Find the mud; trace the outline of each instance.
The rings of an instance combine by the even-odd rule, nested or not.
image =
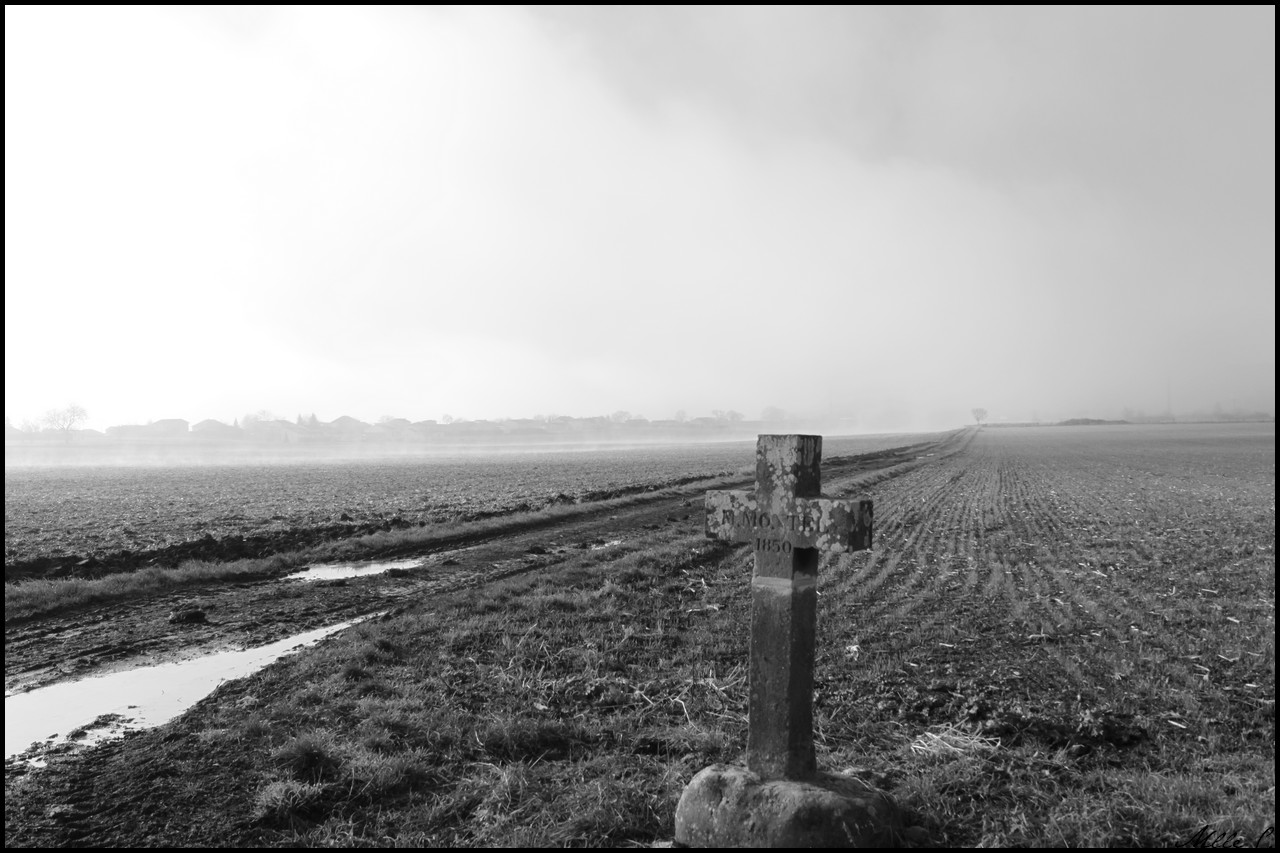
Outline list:
[[[225,582],[103,606],[87,606],[72,611],[5,624],[5,685],[7,695],[82,678],[189,660],[232,649],[249,649],[381,612],[393,614],[424,599],[555,566],[584,550],[617,547],[655,530],[703,530],[702,489],[695,483],[674,494],[667,492],[622,508],[583,508],[582,515],[550,519],[479,537],[434,544],[428,553],[408,554],[388,571],[305,582],[285,579],[284,574]],[[112,742],[69,755],[66,747],[43,747],[62,767],[79,766],[75,773],[35,767],[28,760],[41,757],[42,750],[29,751],[6,761],[6,787],[20,783],[28,792],[32,783],[46,789],[35,801],[56,803],[38,814],[25,812],[7,823],[16,844],[24,838],[70,844],[111,844],[131,841],[130,826],[100,827],[85,835],[85,812],[109,794],[110,781],[91,771],[91,764],[114,761],[117,751]],[[920,463],[925,453],[955,448],[952,441],[826,461],[823,472],[828,494],[838,495]],[[210,814],[209,836],[189,839],[192,844],[217,841],[216,803],[199,801],[199,785],[173,801],[188,799]],[[268,555],[279,547],[295,547],[294,538],[253,542],[254,556]],[[117,554],[116,568],[140,568],[160,557],[152,555],[141,562]],[[110,729],[118,720],[107,718],[85,721],[84,729]],[[151,757],[165,764],[193,745],[173,743],[175,755]],[[101,565],[74,573],[100,575]],[[100,790],[84,789],[84,785],[107,785]],[[298,535],[333,535],[327,530]],[[228,754],[226,767],[237,760]],[[189,754],[177,764],[191,763]],[[118,802],[116,812],[129,811]]]
[[[144,666],[72,681],[66,681],[5,697],[5,758],[27,753],[27,758],[39,765],[44,754],[66,751],[66,747],[89,747],[133,730],[158,726],[190,708],[224,681],[243,678],[283,656],[306,647],[353,624],[344,622],[289,637],[266,646],[218,652],[204,656],[152,666]]]
[[[5,686],[7,694],[72,678],[183,659],[227,649],[265,645],[288,636],[364,616],[428,596],[468,588],[559,563],[577,550],[613,546],[649,531],[678,527],[699,530],[703,527],[702,491],[691,487],[681,494],[665,494],[631,506],[592,511],[566,519],[541,519],[513,530],[436,542],[426,553],[403,555],[406,561],[387,572],[307,583],[285,582],[282,574],[218,583],[139,599],[124,606],[117,602],[37,618],[27,622],[5,622]],[[886,470],[916,460],[925,450],[917,446],[824,462],[824,475],[832,491],[859,474]],[[194,611],[205,614],[202,620],[173,618]]]

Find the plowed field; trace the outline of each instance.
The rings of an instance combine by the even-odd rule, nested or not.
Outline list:
[[[982,429],[886,464],[837,464],[824,469],[824,492],[876,500],[875,549],[825,560],[821,567],[815,731],[820,767],[856,772],[889,791],[910,813],[909,844],[959,846],[1167,846],[1235,838],[1274,847],[1274,608],[1275,480],[1274,425]],[[6,845],[124,844],[512,846],[634,846],[669,840],[675,804],[688,779],[711,762],[740,760],[745,742],[751,553],[702,538],[693,494],[490,539],[482,549],[459,554],[457,570],[480,568],[469,588],[415,596],[411,578],[357,580],[341,594],[396,592],[397,610],[222,689],[172,724],[29,771],[11,763],[6,770]],[[483,569],[519,561],[520,573],[486,585]],[[265,585],[246,607],[283,604]],[[599,551],[577,545],[620,535],[624,544]],[[17,632],[34,641],[35,624]]]
[[[1189,426],[1161,435],[1115,428],[985,431],[962,453],[880,487],[877,545],[870,559],[844,558],[824,592],[828,608],[840,608],[851,630],[826,640],[827,649],[859,644],[863,664],[944,674],[976,644],[995,657],[985,674],[1005,684],[1067,688],[1085,703],[1106,702],[1139,714],[1145,701],[1161,704],[1171,689],[1213,694],[1213,702],[1245,702],[1265,696],[1273,665],[1274,565],[1274,447],[1271,435],[1238,434],[1218,445]]]
[[[149,565],[174,566],[185,560],[254,557],[374,531],[494,517],[561,504],[580,504],[683,484],[706,478],[752,471],[754,449],[748,442],[603,450],[440,454],[399,460],[185,466],[5,467],[5,580],[34,576],[91,576]],[[827,441],[827,458],[874,452],[939,438],[939,433],[908,436],[858,436]]]

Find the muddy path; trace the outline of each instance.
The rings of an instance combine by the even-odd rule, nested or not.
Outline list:
[[[224,684],[168,723],[87,749],[49,754],[45,767],[6,761],[6,846],[669,846],[675,805],[688,779],[709,764],[738,761],[747,738],[750,555],[746,548],[702,547],[700,487],[575,516],[422,555],[422,567],[284,596],[280,580],[210,586],[188,596],[208,605],[207,624],[169,624],[173,596],[9,626],[7,639],[48,637],[88,628],[87,613],[137,627],[140,613],[161,627],[152,654],[187,654],[195,641],[230,642],[233,623],[246,635],[294,632],[308,607],[327,620],[381,605],[399,613],[341,632],[312,650]],[[826,459],[822,490],[832,496],[870,495],[876,502],[875,548],[823,562],[819,605],[813,729],[821,765],[865,776],[920,818],[927,834],[915,846],[1182,846],[1205,824],[1267,828],[1273,821],[1274,741],[1274,436],[1207,445],[1191,430],[980,430],[939,445],[854,461]],[[1205,794],[1190,806],[1151,781]],[[1194,511],[1197,524],[1169,524]]]
[[[227,649],[260,646],[300,633],[378,612],[393,611],[433,596],[555,566],[581,550],[612,548],[654,531],[695,532],[702,529],[704,483],[692,483],[625,507],[591,508],[569,517],[528,521],[514,517],[510,526],[480,535],[437,541],[428,547],[386,556],[407,562],[388,572],[336,580],[294,580],[281,576],[221,582],[45,616],[5,625],[5,692],[19,692],[71,679],[187,659]],[[889,476],[954,450],[964,435],[875,453],[831,459],[824,463],[825,493],[844,494],[869,477]],[[746,479],[732,487],[749,487]]]

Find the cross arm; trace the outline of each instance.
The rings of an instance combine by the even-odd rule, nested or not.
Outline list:
[[[871,547],[873,523],[873,501],[824,498],[785,498],[763,512],[754,493],[742,491],[711,490],[706,493],[706,533],[708,537],[737,542],[751,542],[758,539],[789,543],[793,548],[813,548],[832,554],[865,550]]]

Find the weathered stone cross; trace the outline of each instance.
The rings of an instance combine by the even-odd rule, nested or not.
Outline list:
[[[902,814],[890,797],[855,777],[816,770],[812,725],[812,693],[816,632],[817,565],[820,551],[845,552],[870,548],[872,533],[872,502],[868,500],[835,500],[819,497],[820,436],[760,435],[757,446],[757,481],[755,493],[715,491],[706,494],[707,535],[755,545],[750,679],[748,768],[719,763],[703,769],[686,785],[675,812],[675,840],[688,847],[882,847],[895,845],[904,829]]]
[[[819,552],[853,552],[871,547],[873,513],[872,500],[838,500],[820,497],[821,435],[760,435],[756,453],[757,480],[755,492],[709,491],[706,496],[707,536],[755,545],[750,676],[748,768],[763,779],[805,780],[814,777],[816,770],[812,725],[812,696],[816,633],[817,572]]]

